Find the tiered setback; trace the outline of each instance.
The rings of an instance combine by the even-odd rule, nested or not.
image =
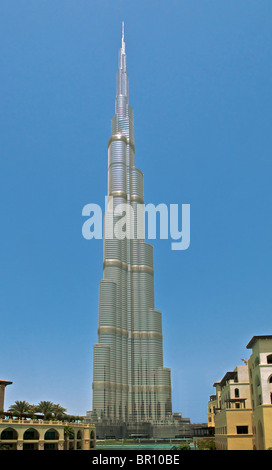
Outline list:
[[[126,59],[124,39],[123,37],[119,57],[119,67],[117,75],[117,91],[115,113],[112,119],[111,134],[108,145],[108,195],[109,207],[105,214],[103,278],[99,287],[99,316],[98,343],[94,347],[93,384],[93,409],[97,414],[98,418],[116,421],[132,421],[137,422],[163,420],[172,413],[170,369],[163,368],[162,327],[161,312],[154,309],[154,288],[153,247],[138,236],[137,228],[142,220],[137,220],[139,204],[144,205],[143,184],[143,173],[135,167],[134,160],[135,151],[134,138],[133,109],[128,105],[128,79],[126,71]],[[122,212],[116,213],[117,206],[129,203],[132,210],[131,218],[127,215],[127,231],[129,226],[134,237],[121,237],[121,224],[119,233],[114,231],[122,217]]]

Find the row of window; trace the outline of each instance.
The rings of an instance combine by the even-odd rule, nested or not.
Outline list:
[[[239,434],[248,434],[248,426],[236,426],[236,433]],[[227,428],[225,425],[224,427],[216,428],[216,434],[227,434]]]
[[[2,431],[0,438],[2,440],[17,440],[18,436],[18,434],[16,430],[12,428],[7,428]],[[29,428],[29,429],[25,431],[23,436],[23,440],[39,440],[39,432],[35,429],[33,428]],[[50,429],[45,433],[44,438],[46,440],[58,440],[59,438],[59,433],[54,429]],[[81,430],[78,430],[78,431],[75,437],[78,439],[82,439],[83,436]],[[94,440],[95,434],[94,436],[94,431],[91,431],[90,438]]]

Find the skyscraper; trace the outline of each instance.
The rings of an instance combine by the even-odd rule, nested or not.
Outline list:
[[[162,324],[161,312],[155,309],[154,292],[153,247],[139,236],[140,217],[144,214],[136,209],[144,205],[143,186],[143,173],[135,167],[135,156],[133,111],[129,104],[129,92],[123,23],[122,28],[122,43],[119,53],[119,66],[117,74],[117,89],[114,115],[111,122],[111,134],[108,144],[108,208],[105,214],[104,227],[104,251],[103,278],[99,285],[99,313],[98,344],[94,345],[93,358],[93,411],[99,420],[109,420],[113,422],[153,422],[167,419],[172,414],[171,370],[163,367]],[[124,225],[123,210],[121,204],[129,205],[132,212],[127,211],[125,232]],[[132,236],[127,236],[130,228]]]

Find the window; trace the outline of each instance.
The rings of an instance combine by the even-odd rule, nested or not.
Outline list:
[[[54,430],[54,429],[50,429],[45,433],[44,438],[46,440],[57,440],[59,437],[57,431]]]
[[[235,408],[240,408],[240,403],[235,403]]]
[[[235,390],[235,398],[239,398],[239,390],[237,387]]]
[[[267,364],[272,364],[272,354],[271,354],[267,356]]]
[[[248,426],[238,426],[236,427],[237,431],[237,434],[248,434]]]
[[[3,430],[0,436],[1,439],[3,440],[7,439],[8,440],[16,440],[18,437],[18,435],[16,431],[12,428],[7,428]]]

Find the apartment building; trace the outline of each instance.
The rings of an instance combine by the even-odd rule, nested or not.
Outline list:
[[[252,407],[252,418],[254,435],[253,442],[253,448],[257,450],[265,450],[272,447],[272,335],[267,336],[254,336],[248,344],[247,348],[253,350],[248,363],[251,395]]]
[[[216,395],[211,395],[208,404],[208,426],[214,427],[216,450],[263,450],[272,448],[272,335],[264,336],[253,336],[246,348],[253,350],[248,361],[244,360],[245,365],[238,366],[232,371],[226,373],[220,382],[215,382],[213,385],[216,391]]]
[[[238,366],[232,371],[226,373],[220,382],[213,383],[216,391],[214,414],[215,440],[216,448],[223,450],[237,450],[241,449],[248,450],[253,450],[252,413],[250,387],[248,371],[247,365]]]

